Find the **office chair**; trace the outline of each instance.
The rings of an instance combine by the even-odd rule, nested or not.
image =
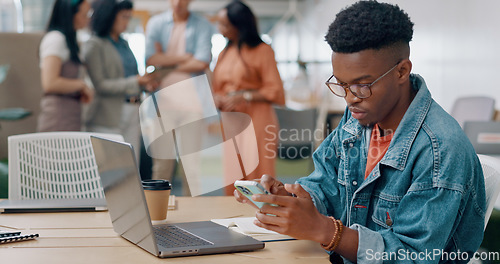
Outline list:
[[[90,140],[90,134],[118,141],[124,141],[123,136],[116,134],[90,133],[83,132],[46,132],[8,136],[9,178],[8,182],[9,188],[8,197],[15,200],[36,199],[69,199],[104,198],[103,188],[102,188],[94,155]]]
[[[456,99],[454,103],[450,114],[457,120],[461,127],[463,127],[465,121],[489,121],[493,120],[494,115],[495,111],[495,99],[490,97],[482,96],[472,96],[468,97],[463,97]]]
[[[318,112],[316,108],[312,108],[303,110],[295,110],[288,108],[275,106],[274,108],[276,112],[280,128],[278,140],[278,158],[292,160],[309,158],[315,150],[315,135],[316,123]]]
[[[486,202],[487,208],[485,214],[485,224],[484,228],[486,231],[487,224],[491,215],[500,191],[500,159],[493,157],[485,155],[478,154],[479,159],[482,167],[485,181],[485,190]],[[471,259],[467,264],[481,264],[484,262],[477,259]],[[476,252],[489,252],[486,250],[481,248]]]
[[[497,199],[500,192],[500,159],[493,157],[479,154],[478,156],[480,160],[483,171],[485,181],[486,195],[486,199],[487,209],[485,215],[485,229],[494,207]]]

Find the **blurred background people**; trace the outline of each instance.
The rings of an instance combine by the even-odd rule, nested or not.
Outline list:
[[[128,0],[95,0],[92,5],[94,10],[90,24],[93,35],[83,46],[82,52],[89,76],[95,88],[95,97],[86,112],[85,122],[87,131],[106,133],[115,133],[123,135],[125,140],[133,145],[139,159],[140,139],[139,105],[141,101],[141,87],[151,92],[156,86],[154,76],[149,74],[139,75],[137,62],[127,42],[121,35],[127,28],[132,15],[133,3]]]
[[[58,131],[80,131],[82,123],[81,118],[82,107],[80,102],[87,103],[93,99],[93,90],[86,85],[82,78],[80,78],[82,65],[79,55],[79,48],[76,36],[76,31],[86,27],[89,21],[88,16],[91,7],[89,2],[85,0],[56,0],[49,22],[46,33],[41,42],[39,52],[40,56],[41,78],[42,86],[44,94],[41,100],[41,111],[38,120],[37,129],[39,132]]]
[[[280,77],[272,48],[261,40],[258,32],[256,19],[250,8],[240,1],[232,1],[218,13],[218,28],[220,32],[229,42],[219,56],[213,75],[213,86],[216,105],[222,112],[240,112],[248,114],[252,119],[256,134],[259,163],[257,169],[252,172],[247,171],[246,179],[258,179],[264,174],[275,176],[275,156],[277,144],[278,121],[272,104],[284,105],[285,101],[283,85]],[[233,195],[232,175],[239,175],[231,170],[234,168],[226,167],[225,172],[226,184],[230,184],[225,191],[227,195]],[[245,143],[243,139],[238,144],[239,152],[245,152]],[[250,145],[248,149],[252,149]]]
[[[162,78],[160,87],[163,88],[196,75],[202,74],[208,67],[211,60],[211,39],[213,32],[212,25],[204,18],[189,11],[189,6],[192,0],[170,0],[171,9],[165,12],[152,17],[147,24],[146,33],[146,64],[155,66],[157,69],[166,68],[170,68],[167,75]],[[194,119],[201,118],[201,114],[200,109],[193,109],[193,106],[189,104],[189,98],[177,98],[173,101],[169,101],[163,100],[159,106],[162,108],[168,107],[175,118],[168,119],[173,121],[178,120]],[[175,170],[175,160],[171,159],[153,159],[152,178],[172,180]],[[183,190],[183,194],[188,195],[189,191],[185,176],[182,172]],[[176,124],[168,124],[169,127],[176,127]]]
[[[164,81],[170,84],[188,78],[193,74],[199,74],[204,72],[208,67],[212,57],[211,52],[212,45],[211,40],[213,29],[210,23],[204,18],[189,11],[189,6],[192,0],[169,0],[171,9],[163,13],[152,17],[147,24],[146,35],[146,64],[158,67],[171,67],[175,70],[167,75]]]

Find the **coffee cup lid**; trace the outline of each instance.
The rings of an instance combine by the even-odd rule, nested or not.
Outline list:
[[[169,190],[171,189],[171,185],[169,181],[167,180],[159,179],[155,180],[152,179],[148,180],[144,180],[142,181],[142,185],[144,190]]]

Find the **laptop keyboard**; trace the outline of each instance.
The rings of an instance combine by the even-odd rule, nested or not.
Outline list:
[[[164,247],[168,248],[172,248],[189,246],[193,246],[212,245],[213,243],[201,238],[175,226],[155,226],[153,227],[158,244]]]

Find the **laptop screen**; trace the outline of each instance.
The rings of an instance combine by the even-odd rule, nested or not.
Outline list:
[[[155,241],[150,218],[142,187],[139,173],[132,146],[127,143],[113,141],[97,137],[91,136],[91,140],[100,176],[104,189],[105,196],[114,230],[119,234],[128,240],[155,255],[158,255],[158,249]]]

